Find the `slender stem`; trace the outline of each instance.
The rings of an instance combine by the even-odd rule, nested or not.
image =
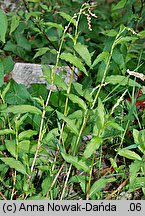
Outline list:
[[[93,109],[97,100],[102,87],[106,76],[106,74],[108,70],[110,63],[110,62],[112,55],[114,47],[114,43],[113,43],[111,51],[106,65],[103,77],[101,83],[97,92],[94,100],[93,101],[91,109]]]
[[[83,131],[86,125],[88,118],[88,110],[86,110],[84,116],[83,122],[78,136],[74,149],[73,154],[75,156],[79,142]]]
[[[95,158],[95,154],[94,152],[91,164],[91,167],[89,176],[89,180],[87,189],[86,200],[89,200],[90,194],[91,182],[93,169]]]
[[[123,29],[123,30],[118,33],[112,45],[111,49],[107,62],[104,73],[101,83],[95,97],[94,101],[93,101],[91,109],[93,109],[98,98],[100,92],[102,88],[102,86],[105,84],[103,84],[108,70],[112,56],[114,48],[116,44],[119,39],[119,36],[123,33],[126,28]]]
[[[63,189],[60,200],[64,200],[63,199],[67,185],[68,180],[71,172],[72,166],[72,164],[70,164],[69,168],[66,179],[64,185]]]
[[[65,164],[65,161],[61,166],[54,179],[46,195],[46,198],[48,198],[48,196],[56,181],[58,179],[59,175],[61,172]]]
[[[100,171],[101,167],[102,155],[102,146],[101,144],[100,151],[100,155],[99,164],[98,175],[100,178]]]
[[[81,9],[80,10],[78,14],[78,17],[76,23],[75,35],[74,39],[75,37],[74,42],[74,46],[77,42],[78,36],[78,27],[81,15],[83,11],[84,9],[85,11],[85,8],[83,9],[84,4],[83,4]],[[86,123],[86,115],[85,118],[84,118],[82,126],[80,131],[75,145],[74,151],[73,155],[74,154],[75,156],[77,148],[81,135]],[[68,171],[64,186],[61,196],[61,200],[63,199],[67,184],[71,171],[72,167],[72,164],[70,164],[69,171]],[[72,79],[73,79],[73,75],[74,69],[71,74],[70,84],[68,89],[67,94],[69,94],[71,89]],[[66,99],[65,110],[67,110],[68,104],[68,96]],[[64,124],[63,122],[61,133],[62,134],[64,128]],[[75,56],[75,53],[74,54]]]
[[[44,120],[46,111],[46,109],[45,109],[48,105],[49,101],[52,91],[52,89],[50,89],[47,99],[45,106],[44,105],[42,114],[40,127],[39,131],[39,135],[38,140],[36,152],[33,160],[31,168],[31,172],[33,172],[34,167],[37,157],[39,150],[41,146],[41,141],[43,137],[42,133],[43,129]]]
[[[19,117],[19,115],[16,119],[15,125],[16,131],[16,153],[15,151],[16,155],[16,160],[18,160],[18,147],[19,143],[18,136],[18,131],[17,120]],[[17,175],[16,170],[15,170],[13,174],[13,179],[12,177],[13,181],[13,187],[11,196],[11,200],[12,200],[15,192],[16,178]]]
[[[50,97],[52,93],[52,89],[50,89],[45,105],[44,104],[41,120],[39,132],[39,135],[38,140],[37,147],[34,158],[32,164],[31,168],[31,172],[33,172],[34,167],[39,151],[39,150],[41,146],[41,142],[43,138],[43,133],[42,135],[44,122],[46,112],[46,108],[48,105],[50,98]],[[53,86],[56,73],[57,68],[59,61],[61,51],[65,36],[66,32],[69,27],[71,23],[71,20],[68,25],[68,26],[65,27],[62,37],[58,52],[57,53],[56,64],[53,70],[52,71],[52,76],[51,85]]]

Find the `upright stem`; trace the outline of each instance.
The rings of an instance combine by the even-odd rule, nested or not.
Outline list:
[[[102,87],[107,73],[109,67],[113,52],[114,48],[119,37],[126,28],[123,29],[123,30],[118,33],[112,45],[111,49],[107,62],[103,76],[101,83],[95,97],[94,101],[93,101],[91,109],[93,109],[97,100]]]
[[[44,122],[46,111],[46,107],[47,107],[52,93],[52,89],[50,89],[46,102],[43,108],[41,120],[39,132],[38,142],[37,143],[37,147],[34,158],[32,164],[31,168],[31,172],[33,172],[34,167],[37,157],[38,154],[41,146],[41,142],[43,138],[43,128]],[[57,56],[55,68],[52,71],[52,78],[51,85],[53,86],[56,73],[56,72],[58,65],[61,51],[65,36],[66,32],[69,27],[71,23],[71,20],[68,25],[68,26],[65,27],[62,37],[58,52],[57,51]]]
[[[82,5],[82,8],[80,10],[78,14],[78,17],[76,23],[76,27],[75,25],[76,29],[75,28],[74,46],[77,42],[78,36],[78,27],[81,15],[84,9],[85,10],[85,8],[83,8],[83,6],[85,5]],[[84,118],[83,123],[78,136],[75,146],[73,155],[77,154],[76,153],[77,148],[81,135],[86,123],[86,120],[87,110]],[[64,186],[61,196],[61,200],[62,200],[65,192],[68,180],[71,172],[72,166],[72,165],[71,163],[67,174],[67,175]],[[69,98],[68,100],[68,96],[66,99],[65,110],[67,110],[68,102]],[[71,81],[67,93],[68,94],[70,93],[72,80],[69,81]],[[62,125],[61,134],[62,134],[64,127],[64,121]],[[71,75],[71,80],[73,77],[73,72]]]
[[[45,109],[48,105],[52,91],[52,89],[50,89],[46,102],[45,107],[44,105],[42,114],[40,127],[39,131],[39,135],[38,140],[37,147],[34,158],[32,164],[31,168],[31,172],[33,172],[34,167],[37,157],[39,150],[41,146],[41,141],[43,137],[42,133],[43,129],[44,120],[46,111],[46,109]]]
[[[20,117],[17,117],[16,120],[15,124],[16,130],[16,153],[15,151],[16,155],[16,160],[18,160],[18,152],[19,154],[18,149],[19,142],[18,137],[18,132],[17,119]],[[13,182],[13,187],[11,196],[11,200],[12,200],[14,195],[16,182],[16,180],[17,174],[16,169],[13,174],[13,178],[12,176]]]
[[[95,158],[95,154],[94,152],[91,164],[91,167],[89,176],[89,180],[87,190],[86,200],[89,200],[90,194],[91,182],[93,169]]]
[[[60,200],[64,200],[63,199],[67,185],[67,181],[68,182],[71,171],[72,167],[72,164],[70,164],[69,168],[66,179],[64,185],[63,189]]]

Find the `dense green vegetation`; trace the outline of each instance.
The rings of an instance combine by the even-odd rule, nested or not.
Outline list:
[[[132,199],[145,199],[145,113],[144,109],[145,93],[144,80],[145,62],[145,0],[134,0],[108,1],[102,0],[90,1],[54,0],[50,1],[28,0],[22,0],[14,9],[0,10],[0,199],[99,199],[121,199],[121,193],[129,194]],[[11,72],[14,66],[14,62],[28,62],[42,64],[44,76],[49,84],[58,87],[55,91],[51,87],[49,91],[44,84],[33,84],[28,90],[23,84],[18,84],[12,79],[8,82],[4,82],[4,77]],[[71,68],[71,73],[69,83],[65,83],[61,75],[56,74],[56,67],[67,65]],[[79,73],[77,82],[72,82],[76,67]],[[51,68],[47,65],[55,65]]]

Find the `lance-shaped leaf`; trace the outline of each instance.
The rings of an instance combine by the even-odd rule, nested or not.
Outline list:
[[[31,136],[36,135],[37,135],[38,132],[34,130],[26,130],[24,131],[23,131],[19,134],[18,139],[20,140],[27,139],[28,137],[28,140]]]
[[[114,85],[119,84],[123,86],[127,86],[125,85],[132,86],[141,87],[141,85],[133,80],[127,77],[119,75],[110,75],[112,76],[107,76],[105,82],[107,82],[108,84],[108,82]]]
[[[62,53],[60,56],[61,59],[66,61],[70,63],[79,69],[80,71],[84,72],[84,74],[88,76],[88,74],[86,70],[81,61],[81,59],[75,56],[70,53]]]
[[[100,98],[98,98],[98,105],[96,115],[97,113],[97,122],[96,122],[98,129],[103,129],[105,121],[105,111],[104,106]]]
[[[8,24],[7,17],[3,11],[4,10],[0,10],[0,42],[1,40],[4,44],[5,42],[5,37],[7,30]]]
[[[140,170],[143,165],[144,162],[142,161],[134,161],[134,163],[133,161],[129,167],[130,169],[129,175],[130,177],[130,183],[129,187],[131,188],[133,185],[138,175],[139,170]]]
[[[77,96],[73,94],[69,94],[68,97],[73,103],[77,103],[82,109],[86,110],[87,108],[86,104],[85,103],[82,99]]]
[[[36,107],[29,105],[17,105],[13,106],[10,106],[0,112],[4,112],[7,113],[11,112],[15,114],[21,114],[29,112],[32,113],[41,115],[42,114],[41,110]]]
[[[129,159],[138,160],[142,160],[142,159],[138,154],[133,151],[127,149],[123,149],[121,150],[117,153],[121,156],[125,157]]]
[[[50,130],[47,134],[45,138],[43,139],[43,143],[47,144],[48,143],[52,140],[54,140],[57,135],[58,137],[59,133],[58,128],[53,128],[55,129]]]
[[[34,59],[45,54],[46,52],[50,50],[48,47],[41,47],[43,48],[38,48],[36,53],[33,58]]]
[[[114,10],[112,11],[120,9],[124,8],[125,4],[126,4],[127,0],[122,0],[118,2],[117,5],[114,6],[112,10]]]
[[[99,148],[102,143],[102,139],[101,138],[96,136],[97,137],[93,137],[89,143],[87,145],[83,155],[86,159],[87,158],[91,157],[92,154],[98,149],[99,149]]]
[[[138,35],[140,38],[144,38],[145,36],[145,30],[141,31],[138,33]]]
[[[61,113],[57,111],[57,115],[59,119],[61,119],[66,122],[69,129],[77,136],[78,136],[79,132],[73,120],[72,120],[67,117],[66,117]]]
[[[74,47],[74,48],[76,51],[81,57],[90,68],[91,66],[91,56],[86,46],[81,44],[82,43],[77,43]]]
[[[11,33],[15,31],[19,24],[20,19],[18,15],[14,14],[16,15],[12,16],[11,21],[10,32],[10,36],[11,34]]]
[[[86,172],[89,172],[90,170],[90,168],[86,165],[85,161],[79,160],[77,156],[73,156],[63,153],[61,153],[63,158],[64,158],[65,161],[71,164],[77,168],[78,170],[82,170]]]
[[[5,145],[7,149],[13,157],[16,157],[16,144],[14,140],[5,140]]]
[[[15,131],[11,129],[3,129],[1,130],[0,131],[0,135],[14,134],[15,134]]]
[[[108,121],[106,125],[107,127],[115,129],[120,131],[124,131],[124,130],[120,125],[113,121]]]
[[[26,171],[25,167],[24,166],[20,161],[16,160],[13,158],[9,158],[11,157],[7,158],[0,158],[1,160],[11,168],[13,168],[17,171],[23,174],[27,174]]]
[[[105,187],[108,182],[113,182],[117,180],[114,178],[107,179],[103,178],[102,178],[98,180],[97,180],[92,186],[90,190],[90,197],[92,197],[92,196],[97,194],[99,192],[104,188],[105,188]]]
[[[101,53],[100,53],[94,61],[92,67],[96,66],[99,62],[104,61],[109,57],[109,53],[105,51]]]
[[[52,29],[52,27],[63,30],[65,28],[60,24],[59,24],[51,22],[46,22],[45,25],[50,26]]]
[[[65,12],[58,12],[60,16],[67,20],[67,21],[72,23],[72,25],[73,23],[75,27],[76,25],[76,20],[70,16],[70,15]]]
[[[116,44],[120,44],[131,41],[134,41],[138,39],[138,37],[135,37],[128,36],[124,37],[121,37],[117,39],[115,44],[118,45]]]

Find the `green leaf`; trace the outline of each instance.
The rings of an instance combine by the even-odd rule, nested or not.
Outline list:
[[[48,47],[43,47],[38,49],[37,50],[37,51],[33,58],[34,59],[45,54],[46,52],[50,50]]]
[[[78,136],[79,132],[75,124],[74,125],[74,121],[72,120],[67,117],[66,117],[61,113],[57,111],[56,110],[58,118],[64,120],[67,124],[67,125],[72,132],[77,136]]]
[[[138,160],[142,160],[142,158],[136,153],[130,150],[124,149],[121,150],[117,153],[121,156],[125,157],[129,159]]]
[[[19,143],[18,145],[19,153],[29,153],[30,151],[30,140],[24,140],[20,142]]]
[[[139,130],[133,129],[133,137],[136,144],[138,144],[138,149],[139,147],[140,151],[142,151],[143,154],[145,154],[145,130],[137,131]]]
[[[121,44],[125,42],[134,41],[138,39],[137,37],[125,36],[127,37],[121,37],[117,39],[115,44],[118,45],[116,44]]]
[[[122,0],[118,2],[118,4],[113,7],[112,11],[113,11],[124,8],[125,4],[126,4],[127,0]]]
[[[83,111],[82,110],[79,110],[75,111],[69,115],[69,118],[72,119],[77,119],[78,120],[83,118]]]
[[[5,95],[6,95],[10,88],[10,81],[5,87],[2,92],[2,98],[5,99]]]
[[[98,63],[102,61],[107,59],[109,57],[109,53],[105,51],[103,52],[97,56],[97,57],[94,61],[92,67],[96,66]]]
[[[29,2],[38,3],[42,0],[27,0]]]
[[[50,26],[52,28],[53,27],[59,29],[64,30],[64,27],[60,24],[55,23],[51,22],[46,22],[45,25]]]
[[[139,31],[138,35],[140,38],[144,38],[145,36],[145,30],[144,30],[140,32]]]
[[[87,107],[85,103],[82,99],[77,96],[73,94],[68,94],[70,95],[67,95],[70,100],[74,103],[77,103],[82,109],[86,110],[87,108]]]
[[[47,193],[50,187],[51,187],[52,181],[50,176],[49,176],[45,178],[42,183],[42,193],[44,197]]]
[[[15,32],[15,35],[17,43],[18,44],[17,47],[19,46],[20,53],[22,50],[22,48],[27,51],[30,52],[31,50],[31,45],[29,40],[25,37],[24,36],[22,33],[18,33],[17,30],[18,32],[18,28]],[[21,54],[22,56],[23,51]]]
[[[31,96],[27,89],[23,84],[19,84],[15,82],[15,81],[11,79],[10,82],[10,88],[5,97],[5,102],[9,104],[15,105],[18,104],[18,105],[26,103],[24,104],[26,104],[27,101],[27,104],[29,99],[30,101]]]
[[[5,38],[8,26],[8,22],[7,17],[3,11],[4,10],[0,10],[0,42],[1,40],[4,44],[5,42]]]
[[[87,158],[91,157],[92,154],[98,149],[99,149],[99,148],[102,143],[102,139],[101,138],[96,136],[97,137],[93,137],[89,143],[87,145],[83,155],[86,159]]]
[[[135,162],[131,163],[130,167],[129,165],[130,170],[129,174],[130,178],[130,183],[129,188],[131,189],[132,188],[135,181],[138,175],[138,173],[139,169],[140,171],[142,164],[143,166],[142,161],[133,161]]]
[[[16,157],[16,143],[12,140],[5,140],[5,144],[7,149],[13,157]]]
[[[13,42],[9,40],[10,41],[7,41],[5,46],[4,47],[5,52],[6,51],[10,51],[14,53],[18,52],[16,51],[17,45]]]
[[[136,144],[139,144],[140,143],[139,139],[139,135],[140,135],[138,130],[134,129],[133,130],[133,137]]]
[[[83,89],[83,85],[77,82],[74,82],[73,85],[75,89],[79,95],[83,96],[84,92]]]
[[[134,191],[140,188],[145,188],[145,177],[137,177],[135,181],[134,180],[133,184],[132,186],[131,184],[132,188],[129,188]]]
[[[81,57],[90,68],[91,66],[91,56],[86,46],[81,44],[82,43],[77,43],[74,47],[74,48],[76,51]]]
[[[126,85],[130,86],[141,87],[141,85],[133,80],[127,77],[119,75],[110,75],[112,76],[107,76],[105,82],[115,85],[118,84],[124,86],[128,86]]]
[[[123,54],[121,54],[120,50],[116,48],[113,50],[113,52],[112,57],[116,64],[118,64],[120,67],[121,69],[123,67],[125,63],[124,62]]]
[[[57,136],[59,136],[58,128],[53,128],[55,129],[50,130],[46,136],[43,140],[43,143],[47,144],[48,143],[52,140],[55,140],[53,139]]]
[[[113,37],[117,35],[118,34],[117,31],[116,31],[114,29],[108,30],[102,33],[110,37]]]
[[[111,121],[108,121],[106,125],[107,127],[115,129],[120,131],[124,131],[124,130],[120,125],[115,122]]]
[[[110,159],[111,166],[114,168],[115,171],[117,168],[117,164],[115,159],[111,158]]]
[[[97,113],[97,118],[98,116],[97,121],[98,129],[102,129],[104,127],[105,117],[105,111],[104,106],[100,98],[98,98],[98,102]]]
[[[92,185],[92,186],[90,190],[90,197],[92,197],[102,190],[104,187],[105,189],[106,184],[109,182],[114,182],[115,180],[115,178],[105,179],[106,178],[102,178],[98,180]]]
[[[86,164],[84,161],[80,160],[79,160],[77,156],[73,156],[63,153],[61,153],[63,158],[64,158],[65,161],[71,164],[77,168],[77,169],[82,170],[86,172],[89,172],[90,170],[90,169]]]
[[[32,11],[28,13],[25,13],[25,17],[27,22],[30,18],[30,17],[34,17],[38,19],[42,14],[42,12],[38,11],[34,11],[36,12]],[[40,33],[40,30],[37,28],[33,27],[33,30]],[[36,31],[36,29],[37,29],[37,30]]]
[[[55,77],[54,81],[54,85],[56,85],[58,87],[64,89],[62,90],[67,90],[67,88],[66,84],[64,80],[60,75],[56,74]]]
[[[28,139],[32,136],[35,135],[37,135],[38,132],[34,130],[26,130],[22,132],[21,132],[18,137],[19,140]]]
[[[17,124],[16,122],[18,129],[20,126],[21,125],[22,125],[24,121],[25,121],[29,114],[27,113],[23,115],[17,120]]]
[[[77,67],[80,71],[84,72],[84,74],[88,76],[88,74],[86,70],[81,61],[81,59],[79,59],[79,58],[75,56],[70,53],[62,53],[60,56],[61,59],[66,61],[72,64]]]
[[[11,129],[1,129],[0,131],[0,135],[6,135],[11,134],[15,134],[15,131]]]
[[[4,81],[4,69],[3,64],[1,58],[0,61],[0,87],[3,85]]]
[[[13,106],[10,106],[7,108],[1,111],[7,113],[11,112],[15,114],[21,114],[29,112],[35,114],[41,115],[42,114],[41,110],[36,107],[29,105],[17,105]]]
[[[76,20],[73,18],[68,14],[64,12],[58,12],[60,16],[67,20],[67,21],[73,23],[71,24],[75,24],[73,25],[76,26]]]
[[[19,24],[20,19],[18,15],[14,14],[16,15],[12,16],[11,20],[10,33],[11,36],[12,32],[14,32],[18,26]]]
[[[13,168],[17,171],[23,174],[27,174],[26,171],[25,167],[24,166],[20,161],[16,160],[13,158],[9,158],[11,157],[7,158],[0,158],[1,160],[11,168]]]
[[[88,180],[87,176],[78,175],[76,176],[72,176],[69,181],[69,183],[79,183],[84,194],[86,194],[87,191],[86,182]]]
[[[51,67],[47,65],[43,65],[42,68],[43,74],[47,80],[47,82],[51,84],[52,80],[52,68]]]
[[[90,114],[91,114],[90,117],[90,122],[92,121],[94,124],[93,131],[93,135],[98,136],[100,132],[102,133],[104,131],[105,127],[104,128],[105,118],[105,111],[104,106],[101,101],[99,97],[98,99],[98,107],[93,110]]]
[[[15,63],[12,58],[13,57],[9,56],[6,58],[2,59],[4,70],[5,74],[9,73],[13,70]]]

